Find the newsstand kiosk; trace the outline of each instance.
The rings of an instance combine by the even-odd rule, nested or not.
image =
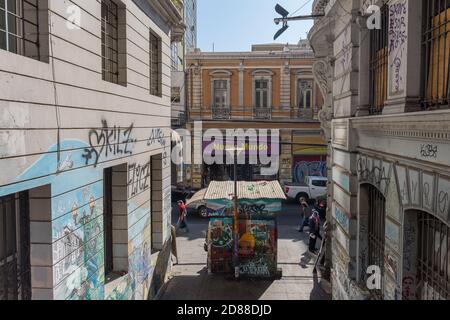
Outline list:
[[[239,277],[273,278],[281,276],[281,272],[277,267],[277,243],[278,239],[277,216],[281,212],[282,202],[286,197],[278,181],[270,181],[251,182],[241,181],[237,183],[238,205],[238,263]],[[210,218],[207,236],[208,259],[207,264],[209,273],[232,273],[236,271],[233,264],[234,246],[234,214],[233,210],[234,182],[230,181],[221,182],[213,181],[209,186],[204,198],[206,200]]]

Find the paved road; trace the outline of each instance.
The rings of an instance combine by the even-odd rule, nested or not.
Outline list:
[[[331,299],[322,289],[319,283],[320,279],[313,275],[312,270],[314,259],[307,251],[308,234],[297,232],[299,222],[297,204],[284,204],[283,212],[278,221],[279,240],[278,245],[278,267],[283,269],[283,277],[279,280],[266,280],[246,279],[234,280],[231,275],[208,274],[206,268],[207,254],[203,248],[207,225],[207,220],[194,216],[189,216],[190,233],[180,232],[177,238],[177,243],[179,259],[179,264],[173,267],[173,277],[168,284],[161,300],[182,300],[186,299],[199,300],[207,299],[216,300],[302,300]],[[173,221],[176,221],[177,214],[176,209],[176,204],[174,204]]]

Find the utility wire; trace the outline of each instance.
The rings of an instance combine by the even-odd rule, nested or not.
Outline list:
[[[293,16],[295,14],[305,7],[305,6],[311,2],[313,0],[309,0],[305,3],[299,8],[295,11],[289,15],[289,17]]]

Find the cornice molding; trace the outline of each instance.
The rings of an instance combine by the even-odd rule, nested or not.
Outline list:
[[[371,116],[350,119],[351,127],[360,131],[370,133],[376,135],[381,135],[406,138],[409,139],[424,139],[428,140],[441,141],[446,143],[450,143],[450,110],[440,110],[438,111],[431,111],[407,113],[391,115]]]

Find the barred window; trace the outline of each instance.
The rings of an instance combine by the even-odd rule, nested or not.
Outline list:
[[[385,233],[385,214],[386,202],[382,193],[375,187],[371,185],[365,185],[368,195],[368,206],[369,210],[368,223],[368,264],[380,267],[382,273],[383,275],[384,263]],[[375,290],[371,290],[371,299],[383,299],[383,295],[382,290],[377,289]]]
[[[162,54],[161,50],[161,38],[157,36],[154,32],[150,31],[150,94],[161,97],[162,95],[162,81],[161,58]]]
[[[31,300],[31,278],[30,255],[30,226],[29,203],[29,196],[27,191],[21,193],[0,197],[0,300]]]
[[[446,0],[423,0],[423,7],[424,16],[423,29],[423,65],[424,70],[423,74],[422,91],[423,98],[422,103],[424,109],[435,109],[448,106],[449,94],[449,78],[450,38],[450,1]]]
[[[119,82],[119,60],[118,27],[118,8],[117,4],[110,0],[102,0],[101,5],[101,13],[102,21],[101,25],[102,43],[102,78],[106,81],[118,84]]]
[[[177,103],[177,104],[181,103],[181,88],[179,87],[172,87],[171,92],[171,99],[172,103]]]
[[[446,300],[450,299],[450,266],[449,262],[450,244],[450,227],[439,219],[425,212],[419,212],[418,216],[419,242],[417,271],[418,285],[418,298],[424,300]]]
[[[370,66],[369,70],[370,74],[370,103],[369,114],[377,114],[381,113],[387,100],[388,54],[388,27],[389,23],[388,6],[386,3],[381,9],[381,29],[376,29],[370,30]]]
[[[40,33],[39,0],[0,0],[0,49],[28,57],[37,60],[42,60],[40,48]]]

